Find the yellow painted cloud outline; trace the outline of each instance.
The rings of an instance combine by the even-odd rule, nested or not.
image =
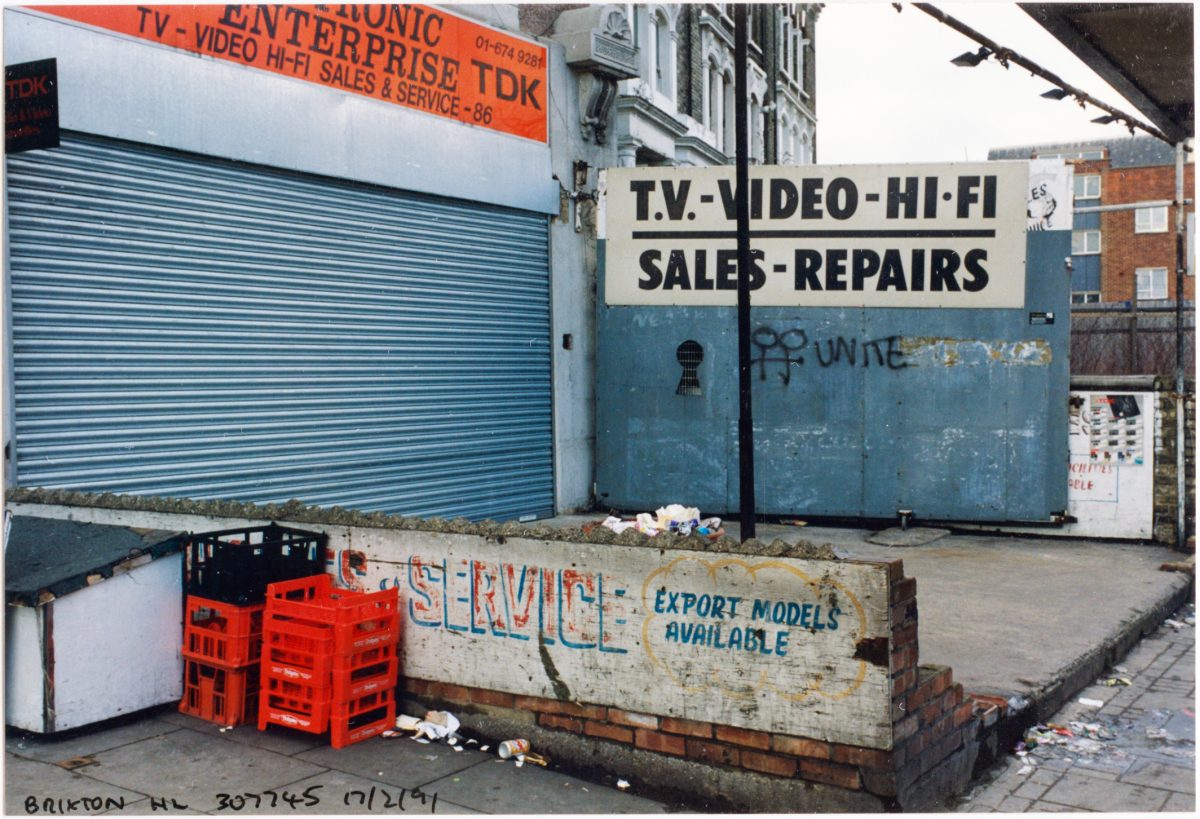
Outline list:
[[[779,561],[769,561],[753,565],[744,559],[728,558],[712,561],[687,555],[678,557],[647,576],[642,586],[642,606],[647,613],[642,626],[642,643],[652,663],[664,672],[686,693],[699,693],[709,686],[688,686],[653,651],[649,634],[651,622],[657,617],[648,599],[648,592],[657,576],[668,574],[682,561],[696,561],[705,567],[708,574],[715,582],[716,572],[729,566],[742,567],[755,581],[758,572],[767,569],[782,569],[798,577],[817,592],[818,598],[821,585],[836,588],[854,605],[859,624],[850,636],[856,644],[865,633],[867,624],[865,611],[855,595],[839,582],[831,579],[814,579],[793,565]],[[785,691],[773,685],[768,678],[767,669],[762,669],[750,689],[730,689],[721,682],[719,669],[714,669],[711,675],[711,684],[727,696],[737,699],[752,699],[760,689],[769,689],[790,702],[800,702],[814,694],[833,700],[839,700],[849,696],[860,687],[866,676],[867,662],[860,659],[855,678],[843,691],[828,692],[823,689],[823,676],[816,673],[813,683],[799,693]]]

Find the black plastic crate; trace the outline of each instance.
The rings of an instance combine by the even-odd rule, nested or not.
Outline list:
[[[185,587],[188,594],[242,606],[264,602],[268,584],[324,573],[328,537],[324,534],[272,525],[232,529],[191,535],[184,538],[185,565]]]

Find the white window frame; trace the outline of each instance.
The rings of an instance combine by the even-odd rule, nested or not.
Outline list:
[[[1099,291],[1073,291],[1071,294],[1071,302],[1073,305],[1101,303],[1101,295]]]
[[[1166,205],[1141,208],[1135,209],[1135,223],[1134,232],[1139,234],[1150,233],[1163,233],[1167,232],[1168,209]]]
[[[1072,248],[1071,253],[1076,256],[1085,255],[1096,255],[1101,252],[1102,244],[1102,238],[1100,229],[1083,229],[1072,231]],[[1079,249],[1076,249],[1077,241],[1077,237],[1083,237]],[[1094,249],[1090,247],[1091,243],[1089,240],[1093,235],[1095,239]]]
[[[1098,174],[1076,174],[1074,178],[1074,200],[1096,199],[1101,197],[1101,176]],[[1089,190],[1090,185],[1094,180],[1094,191]]]
[[[1136,269],[1135,273],[1136,281],[1137,297],[1138,301],[1161,300],[1169,298],[1168,279],[1168,271],[1166,267],[1145,267]]]

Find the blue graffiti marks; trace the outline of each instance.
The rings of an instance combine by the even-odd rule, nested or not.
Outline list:
[[[609,575],[577,569],[553,569],[469,559],[431,560],[414,555],[408,562],[407,581],[409,622],[417,627],[440,628],[461,633],[527,641],[536,638],[545,645],[561,644],[570,649],[625,654],[631,601],[624,586]],[[392,582],[399,586],[401,579],[396,577]]]
[[[803,367],[806,363],[805,351],[814,354],[817,365],[824,369],[836,365],[851,367],[885,367],[890,370],[901,370],[910,366],[900,345],[900,337],[895,335],[877,339],[859,339],[840,336],[812,341],[803,328],[792,328],[781,331],[764,325],[753,330],[751,341],[756,350],[750,364],[758,366],[759,380],[767,380],[767,364],[779,365],[780,369],[776,372],[785,387],[790,383],[793,367]]]
[[[820,631],[838,631],[841,612],[837,607],[825,609],[819,604],[763,599],[755,599],[742,606],[744,598],[725,595],[670,591],[663,586],[656,592],[653,607],[656,614],[677,615],[665,623],[663,638],[666,642],[718,650],[741,651],[782,657],[787,655],[791,635],[790,628],[796,627],[814,634]]]

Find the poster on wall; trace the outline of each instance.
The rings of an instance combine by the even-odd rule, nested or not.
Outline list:
[[[6,66],[5,71],[6,96],[5,103],[5,153],[9,154],[38,149],[55,148],[60,145],[58,99],[57,60],[50,58]]]
[[[1134,394],[1094,394],[1088,397],[1086,405],[1078,409],[1078,419],[1081,430],[1088,443],[1088,459],[1095,463],[1115,463],[1130,466],[1142,466],[1145,460],[1144,435],[1144,420],[1142,412],[1142,397]]]
[[[548,139],[548,73],[546,48],[532,41],[462,18],[441,8],[413,4],[259,5],[157,5],[33,6],[34,10],[151,42],[329,87],[472,125],[545,143]]]
[[[1028,162],[990,162],[933,165],[759,166],[750,169],[749,189],[751,264],[749,276],[753,306],[940,308],[1019,308],[1024,306]],[[617,168],[606,171],[602,207],[606,245],[605,298],[608,305],[727,306],[736,304],[737,278],[736,187],[734,166]]]
[[[1071,230],[1073,225],[1073,168],[1060,159],[1043,159],[1029,161],[1029,183],[1027,191],[1027,227],[1028,231]]]
[[[1149,538],[1153,536],[1153,456],[1154,402],[1152,393],[1121,393],[1073,392],[1070,397],[1069,416],[1068,514],[1076,520],[1066,528],[1070,535],[1126,538]]]

